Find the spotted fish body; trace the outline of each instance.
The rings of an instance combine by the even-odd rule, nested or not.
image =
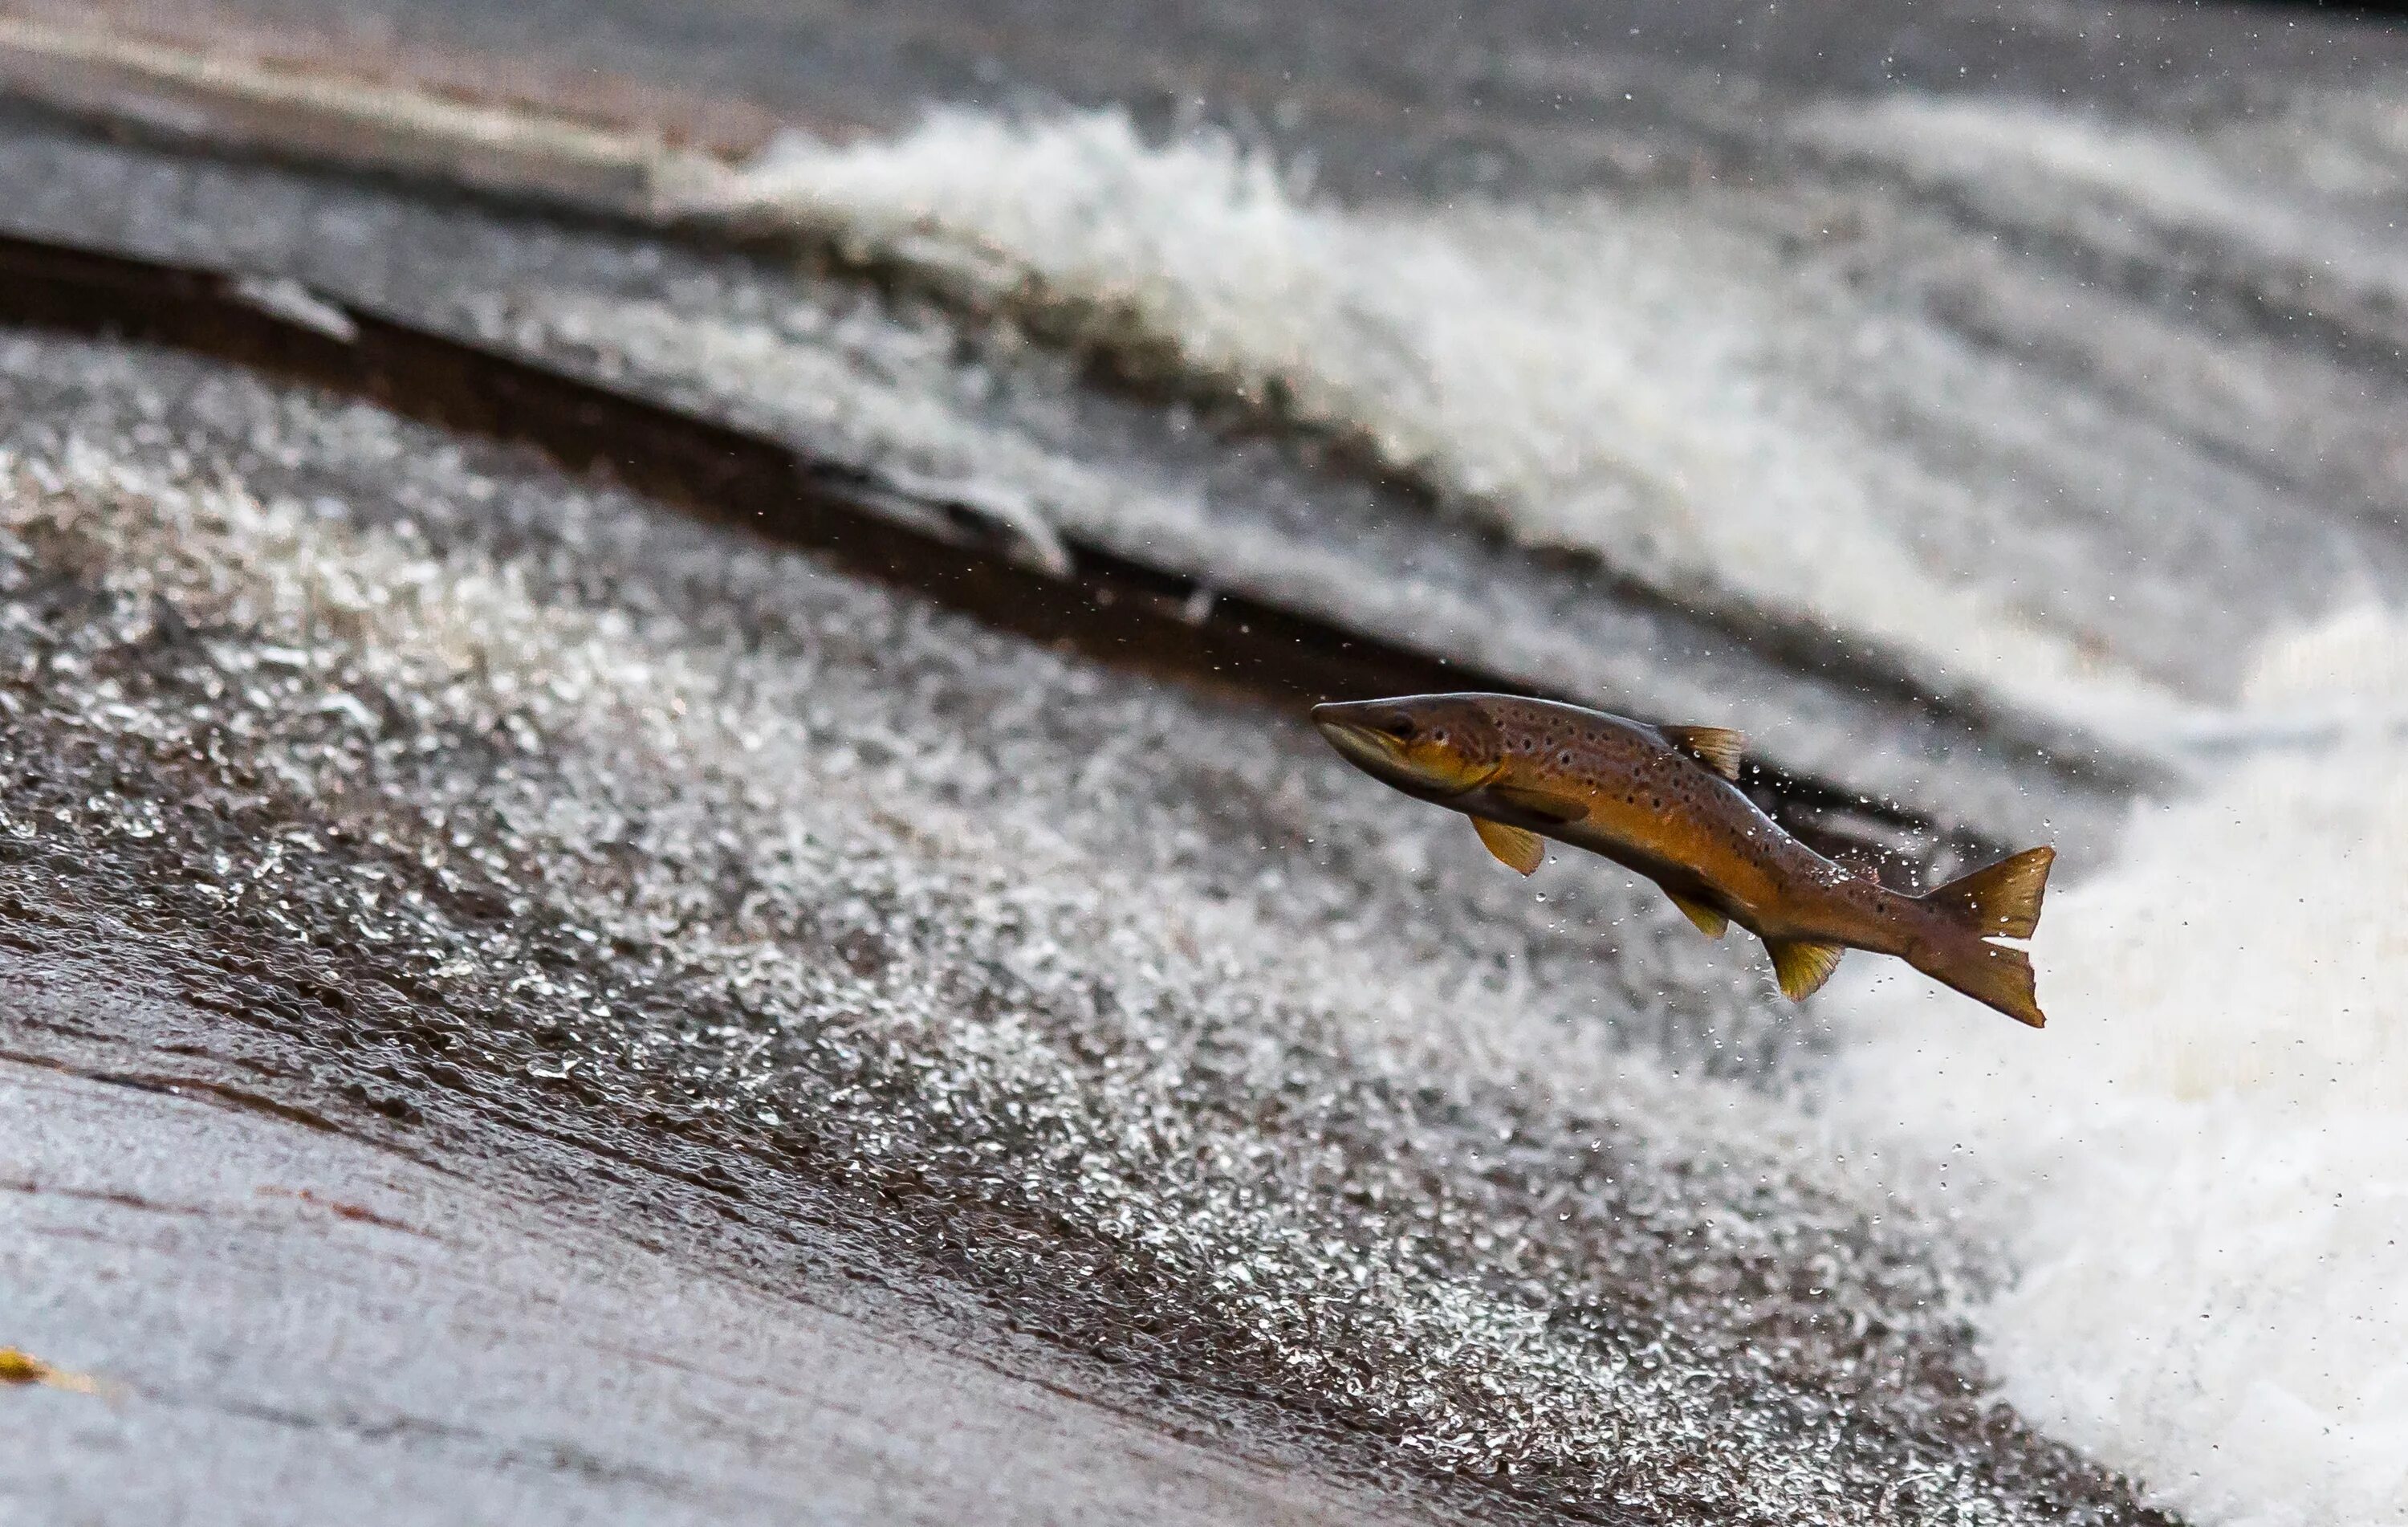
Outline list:
[[[1455,694],[1318,706],[1312,720],[1347,759],[1397,789],[1470,815],[1483,841],[1499,859],[1526,875],[1541,863],[1543,837],[1598,854],[1658,884],[1698,929],[1717,938],[1733,922],[1764,939],[1785,993],[1800,1001],[1826,981],[1846,947],[1893,956],[2029,1026],[2042,1025],[2028,957],[1989,939],[2030,936],[2054,851],[2035,848],[1916,898],[1847,871],[1786,833],[1735,785],[1742,739],[1721,728],[1652,726],[1570,705],[1501,695]]]

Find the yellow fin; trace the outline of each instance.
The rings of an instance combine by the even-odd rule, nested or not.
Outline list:
[[[2035,1029],[2045,1027],[2045,1017],[2036,1000],[2034,970],[2025,950],[1973,941],[1946,955],[1943,961],[1924,967],[1928,972],[1954,988]]]
[[[2045,846],[2029,850],[1955,880],[1927,894],[1924,900],[1949,913],[1981,937],[2029,938],[2035,930],[2055,851]]]
[[[1533,872],[1543,863],[1544,850],[1541,839],[1531,831],[1475,816],[1472,821],[1482,842],[1498,860],[1526,876]]]
[[[1680,895],[1667,892],[1674,905],[1702,932],[1711,939],[1719,939],[1725,934],[1729,920],[1725,915]]]
[[[1805,942],[1768,942],[1768,946],[1783,993],[1793,1001],[1803,1001],[1822,987],[1836,969],[1845,950],[1841,945]]]
[[[106,1397],[110,1388],[90,1376],[65,1371],[17,1348],[0,1347],[0,1385],[40,1384],[64,1390]]]
[[[1656,729],[1671,746],[1728,780],[1738,781],[1745,737],[1739,731],[1709,727],[1659,726]]]
[[[1487,792],[1502,803],[1532,815],[1555,822],[1565,823],[1581,820],[1588,815],[1588,806],[1584,803],[1554,792],[1508,784],[1488,785]]]

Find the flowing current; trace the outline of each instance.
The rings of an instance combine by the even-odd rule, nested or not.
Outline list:
[[[2300,271],[2301,308],[2340,313],[2408,295],[2408,100],[2328,99],[2183,137],[2023,108],[1904,98],[1800,114],[1798,149],[1852,164],[1880,190],[1817,200],[1747,193],[1342,208],[1224,138],[1151,146],[1114,113],[1027,121],[948,113],[894,142],[781,145],[752,173],[761,204],[1002,304],[1080,304],[1105,343],[1153,343],[1228,389],[1368,440],[1379,458],[1526,540],[1575,546],[1686,598],[1802,620],[1893,655],[1936,690],[1963,689],[2183,761],[2191,787],[2139,805],[2085,877],[2058,886],[2035,950],[2052,1028],[2038,1037],[1981,1021],[1908,973],[1856,958],[1832,997],[1843,1038],[1828,1072],[1800,1084],[1838,1145],[1873,1150],[1885,1180],[2006,1253],[2014,1279],[1971,1312],[2004,1393],[2020,1410],[2204,1523],[2408,1521],[2408,1000],[2398,899],[2408,879],[2408,618],[2390,607],[2408,481],[2399,373],[2051,281],[2051,246],[2128,248],[2183,234],[2227,249],[2243,284],[2265,269]],[[1929,306],[1839,279],[1856,244],[1862,268],[1899,255],[1890,281],[1956,289]],[[2275,421],[2295,409],[2316,438],[2285,444]]]
[[[118,195],[127,241],[169,252],[215,225],[250,258],[738,412],[1045,524],[1219,559],[1243,580],[1546,662],[1540,618],[1435,565],[1372,589],[1379,512],[1569,552],[1731,628],[1797,629],[2021,739],[2142,760],[2157,784],[2112,826],[2077,815],[2035,952],[2050,1029],[2031,1035],[1859,956],[1802,1024],[1766,1005],[1747,950],[1713,951],[1611,874],[1556,863],[1554,905],[1489,874],[1463,836],[1370,799],[1337,767],[1200,706],[961,632],[920,612],[322,401],[12,341],[7,568],[22,603],[72,587],[106,612],[9,713],[52,708],[77,743],[174,751],[204,723],[119,673],[202,631],[213,725],[288,750],[247,792],[359,813],[380,858],[338,890],[376,945],[443,947],[443,902],[402,894],[421,860],[520,916],[429,960],[421,990],[457,990],[514,1071],[707,1112],[775,1145],[801,1119],[852,1151],[849,1180],[969,1236],[974,1275],[1068,1332],[1119,1298],[1261,1393],[1314,1393],[1436,1467],[1579,1491],[1621,1462],[1599,1507],[1861,1520],[1833,1491],[1926,1520],[2029,1520],[1910,1418],[1872,1445],[1849,1408],[1971,1326],[1985,1376],[2025,1419],[2204,1524],[2408,1521],[2408,958],[2390,905],[2408,878],[2408,646],[2401,335],[2408,102],[2356,93],[2208,108],[2183,133],[2018,105],[1904,96],[1766,110],[1754,173],[1699,180],[1656,166],[1616,186],[1458,200],[1324,194],[1268,151],[1140,132],[1123,114],[939,114],[899,137],[780,143],[694,217],[799,228],[934,313],[652,262],[602,280],[564,238],[511,269],[503,234],[253,174],[137,166],[93,193],[99,150],[11,148],[16,217],[65,228]],[[1170,415],[1231,407],[1423,489],[1405,509],[1233,531],[1221,483],[1115,462],[1054,356],[958,353],[962,317],[1057,337],[1165,385]],[[1766,756],[1845,770],[1887,749],[1874,785],[1961,800],[1947,750],[1860,730],[1840,709],[1733,685],[1687,693],[1699,723],[1747,715]],[[2045,794],[1966,806],[1997,832],[2057,831]],[[185,845],[174,810],[89,828],[95,843]],[[437,234],[480,252],[476,277],[423,299]],[[250,209],[282,194],[292,248],[247,248]],[[459,755],[504,756],[498,806]],[[165,460],[118,458],[111,437],[175,442]],[[251,878],[305,873],[313,841]]]

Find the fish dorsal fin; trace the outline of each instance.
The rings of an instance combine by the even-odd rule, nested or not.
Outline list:
[[[1554,792],[1517,785],[1501,784],[1488,785],[1487,792],[1501,803],[1533,816],[1555,823],[1567,823],[1580,820],[1588,815],[1588,807],[1585,803]]]
[[[1475,816],[1472,821],[1482,842],[1498,860],[1526,876],[1535,872],[1544,860],[1543,842],[1535,832]]]
[[[1823,987],[1836,969],[1844,951],[1842,945],[1806,942],[1767,942],[1783,994],[1794,1001],[1802,1001]]]
[[[1728,927],[1728,919],[1725,915],[1681,895],[1667,892],[1674,905],[1702,932],[1711,939],[1720,939]]]
[[[1660,726],[1656,728],[1670,745],[1727,780],[1737,782],[1744,746],[1744,735],[1739,731],[1711,727]]]

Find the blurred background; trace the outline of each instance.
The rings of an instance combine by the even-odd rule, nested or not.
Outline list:
[[[54,1380],[0,1392],[20,1453],[0,1501],[67,1520],[1429,1520],[2363,1523],[2407,1520],[2407,949],[2390,908],[2407,876],[2408,30],[2377,7],[2071,0],[1263,5],[8,0],[0,6],[0,1335]],[[1501,687],[1749,735],[1748,791],[1809,843],[1905,888],[2042,841],[2063,857],[2034,953],[2051,1027],[2034,1034],[1862,957],[1802,1009],[1781,1001],[1754,944],[1713,944],[1612,865],[1561,855],[1524,884],[1453,821],[1352,774],[1300,721],[1312,699]]]

